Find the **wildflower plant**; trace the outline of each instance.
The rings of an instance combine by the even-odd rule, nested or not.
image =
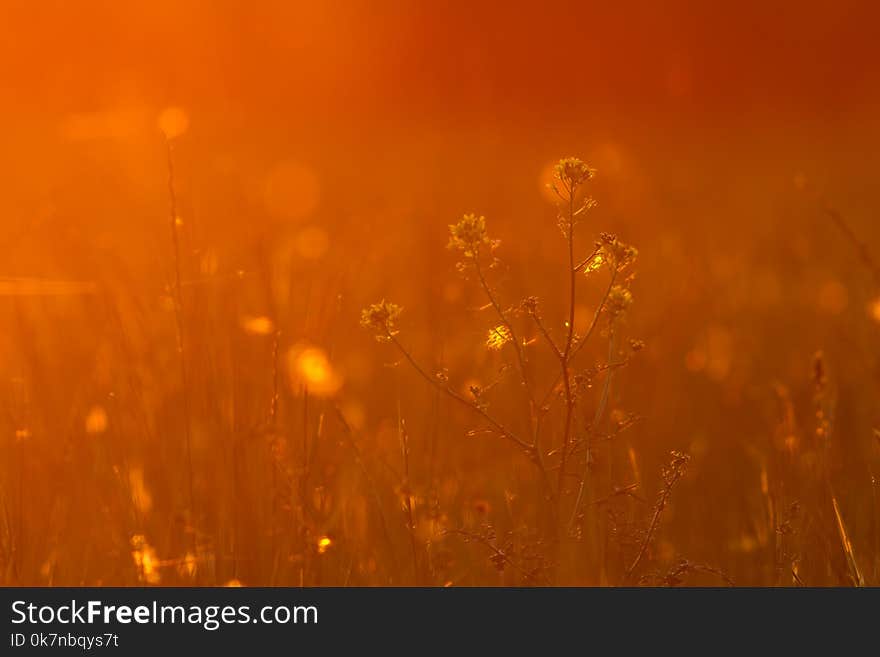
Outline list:
[[[532,295],[513,305],[505,304],[490,279],[490,271],[498,265],[499,241],[491,237],[485,216],[465,213],[458,222],[449,225],[448,248],[459,255],[458,270],[476,281],[496,319],[487,330],[484,347],[495,352],[512,355],[517,375],[517,397],[521,396],[524,413],[521,419],[502,419],[489,410],[485,389],[472,385],[469,397],[451,386],[447,374],[432,377],[398,338],[399,307],[384,300],[363,310],[361,324],[379,340],[392,343],[425,381],[477,414],[491,430],[517,447],[536,467],[557,539],[567,532],[571,535],[583,518],[583,508],[597,432],[606,421],[614,372],[644,345],[640,341],[622,357],[618,352],[618,325],[632,305],[632,269],[639,251],[610,233],[599,233],[590,251],[581,254],[576,231],[597,203],[586,191],[597,172],[579,158],[568,157],[554,166],[554,180],[549,186],[558,200],[557,222],[564,240],[567,265],[567,301],[564,321],[546,321],[539,298]],[[579,283],[580,276],[598,277],[603,271],[608,278],[588,325],[576,326],[576,308],[581,294]],[[578,364],[577,357],[602,325],[608,341],[606,362],[585,367]],[[533,345],[543,340],[556,361],[556,376],[541,396],[535,374],[540,353]],[[585,416],[589,405],[584,395],[592,389],[594,380],[602,381],[589,421],[576,421],[577,415]],[[563,401],[558,420],[551,420],[556,400]],[[572,461],[583,461],[580,467],[572,468]]]
[[[503,324],[490,329],[487,336],[486,345],[489,350],[500,351],[504,346],[512,340],[511,333]]]
[[[362,327],[372,332],[377,341],[386,342],[390,340],[398,333],[397,324],[399,318],[403,310],[400,306],[387,302],[383,299],[382,301],[372,304],[362,311],[360,323]]]
[[[466,260],[474,260],[480,258],[481,252],[490,253],[496,249],[501,242],[490,239],[487,232],[485,217],[474,214],[465,214],[460,221],[449,226],[450,236],[447,248],[459,251]]]

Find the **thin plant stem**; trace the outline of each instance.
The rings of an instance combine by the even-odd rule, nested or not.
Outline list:
[[[270,425],[274,431],[277,425],[277,415],[280,396],[279,387],[280,372],[279,363],[279,351],[281,338],[282,334],[280,328],[274,332],[272,350],[272,394],[270,402],[269,415]]]
[[[581,261],[574,269],[576,273],[580,271],[598,255],[600,254],[602,250],[601,247],[597,247],[589,256]]]
[[[561,361],[563,357],[563,355],[553,340],[540,317],[537,313],[532,313],[533,319],[540,333],[545,339],[556,357]]]
[[[413,506],[413,497],[410,488],[409,438],[402,415],[399,391],[397,408],[398,416],[398,432],[402,454],[404,469],[404,494],[406,495],[405,506],[407,517],[407,527],[409,535],[411,552],[413,563],[414,582],[418,585],[421,579],[419,563],[419,553],[415,533],[415,514]]]
[[[365,481],[375,504],[383,537],[386,543],[389,555],[393,564],[396,560],[393,543],[388,527],[388,523],[383,510],[383,504],[376,485],[369,473],[362,454],[355,441],[352,428],[337,405],[334,404],[333,409],[337,419],[342,427],[345,439],[351,449],[355,461]]]
[[[529,414],[530,432],[534,432],[536,413],[536,406],[531,384],[528,375],[525,355],[523,351],[522,344],[512,324],[509,320],[506,313],[500,305],[483,272],[479,256],[479,249],[473,255],[473,262],[480,284],[488,299],[503,325],[509,332],[514,347],[519,371],[529,404]]]
[[[518,446],[528,456],[533,459],[533,446],[521,439],[514,433],[492,417],[486,411],[431,376],[418,364],[405,347],[395,337],[389,333],[385,337],[390,340],[421,377],[434,387],[446,394],[482,417],[503,437]]]
[[[386,332],[385,339],[393,343],[398,350],[422,378],[426,380],[429,384],[479,415],[486,421],[504,438],[515,444],[536,466],[541,476],[542,485],[552,494],[552,490],[542,455],[535,445],[524,441],[504,425],[487,413],[485,410],[431,376],[418,364],[409,352],[397,339],[392,333]]]
[[[628,583],[643,559],[657,531],[662,514],[668,504],[674,487],[684,474],[684,470],[690,458],[687,454],[673,452],[671,464],[664,468],[663,475],[664,484],[658,496],[649,526],[641,543],[636,556],[631,564],[627,569],[624,576],[624,583]]]
[[[594,332],[603,311],[609,295],[616,281],[617,273],[616,268],[612,273],[609,283],[595,312],[590,325],[586,333],[577,343],[572,352],[572,360],[580,352],[584,345],[586,345]],[[548,404],[562,377],[561,373],[559,373],[548,390],[541,400],[539,408],[543,408]]]
[[[605,412],[610,393],[615,368],[611,367],[611,362],[615,349],[616,335],[613,325],[610,330],[608,357],[609,368],[605,380],[600,400],[592,424],[589,429],[587,437],[587,454],[577,496],[569,523],[569,530],[573,527],[577,519],[582,502],[584,492],[589,475],[590,461],[589,451],[592,438]]]
[[[572,358],[576,357],[583,347],[588,343],[598,324],[599,319],[609,296],[617,280],[618,270],[616,266],[613,266],[612,273],[607,287],[604,293],[601,301],[595,312],[592,320],[587,332],[577,343],[572,352]]]
[[[850,243],[856,252],[864,267],[872,274],[875,284],[880,284],[880,267],[872,255],[866,243],[862,241],[846,220],[841,213],[824,201],[820,201],[822,210],[826,215]]]
[[[574,208],[575,192],[574,185],[568,184],[568,223],[567,238],[569,269],[569,309],[568,330],[561,361],[561,375],[563,379],[566,406],[561,458],[557,487],[558,497],[561,501],[564,491],[567,454],[571,438],[572,420],[575,402],[572,393],[570,375],[570,359],[574,342],[574,328],[576,293],[576,283],[577,273],[575,268],[574,251],[574,224],[575,212]]]
[[[506,313],[498,302],[484,275],[477,250],[474,254],[473,261],[481,286],[495,311],[502,323],[508,330],[515,350],[520,377],[525,390],[528,403],[528,417],[529,429],[532,439],[531,451],[542,476],[542,481],[551,498],[556,497],[547,476],[543,452],[540,444],[538,410],[527,368],[527,362],[522,347],[522,343],[508,318]]]
[[[495,558],[499,559],[502,563],[510,565],[526,578],[531,578],[534,574],[526,570],[521,566],[506,552],[502,550],[495,545],[487,538],[474,533],[459,529],[449,529],[444,531],[445,534],[453,534],[461,536],[467,541],[474,541],[479,543],[489,549],[493,554]],[[544,580],[544,585],[549,585],[549,581]]]
[[[175,318],[182,390],[182,399],[184,420],[185,450],[188,485],[189,507],[193,523],[195,518],[191,429],[190,403],[186,355],[184,345],[184,332],[180,241],[178,229],[178,207],[175,186],[175,173],[171,140],[166,138],[169,201],[170,205],[170,224],[173,250],[174,270],[174,302]]]

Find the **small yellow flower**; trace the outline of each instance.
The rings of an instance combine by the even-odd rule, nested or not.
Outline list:
[[[486,342],[487,348],[494,351],[500,351],[504,346],[506,344],[512,341],[512,336],[510,331],[505,325],[499,325],[489,330]]]
[[[606,260],[605,255],[601,252],[599,252],[590,259],[584,266],[584,273],[588,275],[598,270],[605,264]]]
[[[466,213],[458,223],[449,225],[450,238],[447,248],[459,250],[467,257],[476,257],[481,246],[486,246],[490,249],[497,247],[497,242],[490,239],[487,232],[485,217]]]
[[[616,317],[624,313],[633,304],[633,298],[631,292],[623,286],[616,285],[609,292],[606,302],[606,306],[612,317]]]
[[[610,248],[612,248],[615,265],[618,271],[621,271],[629,266],[635,261],[638,256],[638,251],[635,247],[616,240]]]
[[[595,170],[578,158],[572,157],[561,159],[555,166],[554,175],[556,179],[572,189],[589,180],[594,176]]]
[[[402,312],[403,308],[393,303],[389,303],[384,300],[370,305],[362,311],[360,323],[362,327],[373,332],[377,340],[382,341],[386,341],[398,333],[397,326],[397,322]]]
[[[611,263],[612,267],[618,271],[622,271],[634,263],[638,256],[638,250],[633,246],[620,241],[614,234],[602,232],[600,236],[601,240],[597,242],[605,256],[606,260]]]

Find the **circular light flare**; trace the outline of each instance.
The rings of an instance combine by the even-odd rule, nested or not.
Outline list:
[[[271,335],[275,329],[274,324],[270,318],[265,316],[244,316],[241,321],[242,328],[247,334],[261,336]]]
[[[88,434],[100,434],[105,432],[108,428],[109,420],[106,410],[101,406],[96,406],[92,407],[86,416],[85,421],[85,429]]]
[[[176,139],[186,133],[190,125],[189,117],[185,110],[176,106],[171,106],[162,110],[157,119],[157,124],[160,130],[168,140]]]
[[[878,297],[872,301],[868,305],[868,313],[871,319],[880,324],[880,297]]]
[[[342,385],[342,378],[332,365],[323,349],[308,344],[297,344],[288,353],[288,371],[290,383],[294,390],[301,388],[307,389],[310,394],[320,397],[331,397],[337,393]]]

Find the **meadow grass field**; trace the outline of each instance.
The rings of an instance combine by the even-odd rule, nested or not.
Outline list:
[[[39,17],[23,6],[2,9],[9,84],[0,93],[5,129],[0,189],[0,584],[7,586],[868,586],[880,584],[880,244],[876,177],[880,139],[876,71],[866,69],[872,8],[862,2],[830,14],[818,5],[781,18],[758,4],[726,10],[640,3],[636,16],[609,8],[564,8],[579,20],[488,6],[467,11],[413,4],[397,11],[352,1],[338,17],[320,6],[267,2],[252,8],[155,3],[112,9],[94,4]]]

